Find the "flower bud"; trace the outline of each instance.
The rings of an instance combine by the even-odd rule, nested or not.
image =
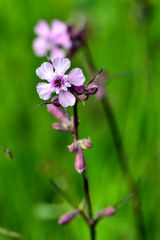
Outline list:
[[[78,141],[79,146],[83,149],[86,150],[84,149],[91,148],[92,147],[92,143],[90,139],[89,138],[87,139],[83,139]]]
[[[79,95],[83,94],[85,90],[84,86],[72,86],[72,88],[75,93],[75,94]]]
[[[79,213],[78,209],[77,211],[76,209],[75,211],[68,213],[65,214],[60,217],[58,221],[59,224],[62,225],[70,223]]]
[[[69,152],[74,153],[72,152],[76,152],[77,148],[77,143],[73,142],[75,143],[73,143],[69,145],[68,146]]]
[[[102,211],[100,215],[103,217],[109,217],[114,215],[116,211],[116,209],[114,207],[110,206],[108,207]]]
[[[47,104],[48,112],[52,113],[51,114],[62,122],[64,122],[69,121],[69,120],[66,115],[62,110],[61,108],[56,106],[52,104]]]
[[[89,83],[85,90],[85,94],[87,95],[91,95],[96,94],[97,90],[98,90],[98,86],[93,82],[92,82],[90,83]]]
[[[78,148],[77,154],[76,155],[75,164],[75,168],[78,173],[83,173],[85,170],[85,162],[83,152],[81,148]]]
[[[52,126],[55,130],[62,131],[67,131],[67,129],[60,123],[58,123],[54,122],[53,124],[52,122]]]
[[[86,149],[87,148],[91,148],[92,146],[92,141],[89,139],[83,139],[83,143]]]

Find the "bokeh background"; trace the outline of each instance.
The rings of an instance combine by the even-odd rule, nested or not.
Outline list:
[[[88,231],[82,219],[78,217],[68,226],[62,227],[57,224],[57,217],[64,211],[71,209],[62,200],[52,188],[49,182],[51,178],[55,179],[77,202],[82,200],[83,195],[81,178],[73,169],[74,155],[69,154],[66,146],[72,142],[72,135],[56,132],[51,128],[51,124],[54,119],[43,106],[37,106],[40,102],[35,89],[38,79],[35,74],[35,70],[45,59],[36,57],[32,50],[32,42],[34,38],[33,28],[39,19],[45,19],[49,21],[55,18],[71,21],[76,19],[76,24],[82,15],[87,16],[90,29],[88,36],[88,41],[97,69],[102,67],[107,69],[112,78],[106,89],[116,116],[120,130],[129,159],[129,166],[139,186],[148,239],[158,240],[160,236],[160,224],[158,220],[159,200],[159,180],[158,176],[160,152],[160,6],[159,0],[115,0],[111,1],[101,0],[66,0],[60,1],[48,0],[44,1],[40,0],[12,0],[0,2],[0,70],[1,74],[0,89],[0,227],[23,233],[25,239],[42,240],[77,239],[75,240],[89,239]],[[80,105],[80,137],[91,137],[94,147],[86,151],[87,165],[87,172],[89,179],[91,195],[95,213],[105,206],[113,204],[129,195],[127,185],[119,167],[109,128],[100,102],[94,96],[84,105]],[[121,208],[113,218],[102,220],[97,229],[97,240],[107,239],[114,240],[138,240],[131,204],[129,203]],[[90,76],[84,63],[84,52],[80,51],[73,60],[73,66],[82,67],[88,79]],[[4,151],[5,146],[12,150],[13,160],[8,159]],[[0,235],[1,240],[10,238]]]

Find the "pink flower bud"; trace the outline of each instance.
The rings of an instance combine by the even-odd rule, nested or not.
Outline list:
[[[70,223],[79,213],[79,211],[77,210],[74,211],[69,213],[67,213],[63,215],[59,218],[58,223],[62,225]]]
[[[86,150],[86,148],[91,148],[92,146],[92,141],[89,139],[83,139],[82,142]]]
[[[102,211],[100,215],[103,217],[109,217],[114,215],[116,211],[116,209],[114,207],[110,206],[108,207]]]
[[[85,162],[83,152],[81,148],[78,148],[77,154],[76,155],[75,164],[75,168],[78,173],[83,173],[85,170]]]
[[[62,131],[68,131],[62,124],[54,122],[53,124],[52,122],[52,126],[55,130]]]
[[[47,106],[48,110],[51,114],[62,122],[64,122],[69,121],[65,114],[60,107],[58,107],[52,104],[48,104]]]
[[[74,153],[72,152],[76,152],[77,148],[77,143],[73,143],[68,146],[69,152]]]

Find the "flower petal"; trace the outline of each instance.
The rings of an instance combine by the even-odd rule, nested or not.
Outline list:
[[[49,50],[49,46],[47,41],[45,39],[41,38],[36,38],[33,42],[32,46],[34,51],[36,55],[41,57],[46,55],[48,50]]]
[[[49,36],[51,32],[50,28],[47,22],[43,20],[39,21],[35,27],[34,31],[38,36],[43,37],[45,38]]]
[[[63,49],[56,47],[54,47],[51,52],[51,55],[50,58],[52,62],[55,58],[61,58],[65,57],[65,51]]]
[[[66,34],[60,34],[55,37],[57,38],[54,38],[54,43],[57,45],[59,45],[65,48],[66,49],[70,49],[72,44],[71,43],[70,37],[69,37],[68,33],[64,33]]]
[[[71,64],[70,60],[67,58],[55,58],[53,61],[53,66],[55,70],[55,72],[59,75],[64,75],[64,74],[69,68]]]
[[[36,69],[36,74],[40,79],[44,79],[48,81],[49,82],[54,78],[55,74],[53,71],[53,67],[51,63],[45,62],[43,63],[42,63],[40,67]]]
[[[79,68],[74,68],[74,70],[73,68],[69,74],[68,73],[69,81],[70,83],[75,86],[79,86],[83,85],[83,84],[85,80],[85,78],[81,69]]]
[[[60,45],[67,49],[69,49],[71,46],[71,42],[70,37],[68,32],[68,28],[67,24],[64,23],[58,20],[54,20],[51,25],[51,30],[52,38],[54,42],[56,45]]]
[[[67,32],[67,24],[65,24],[65,23],[61,21],[56,19],[57,20],[52,21],[51,26],[51,31],[53,36],[57,36],[58,34],[62,34]]]
[[[51,85],[48,83],[41,83],[43,82],[40,83],[36,86],[37,92],[38,93],[40,98],[44,100],[47,100],[51,97],[52,91]]]
[[[59,94],[59,100],[60,104],[64,107],[73,106],[75,104],[76,100],[74,95],[68,91],[60,91]]]

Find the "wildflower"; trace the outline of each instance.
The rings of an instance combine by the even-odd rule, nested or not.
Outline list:
[[[75,210],[69,213],[67,213],[65,214],[60,217],[58,223],[62,225],[67,224],[73,220],[79,213],[79,210]]]
[[[33,42],[33,49],[36,55],[40,57],[44,56],[48,53],[50,53],[50,58],[53,59],[57,57],[64,57],[66,53],[66,52],[71,46],[71,42],[70,37],[68,33],[68,25],[58,20],[53,20],[50,27],[47,22],[43,20],[42,20],[37,23],[37,24],[34,30],[34,31],[37,36],[37,37]]]
[[[53,92],[54,93],[58,94],[58,99],[60,104],[64,107],[72,106],[76,103],[76,99],[74,95],[71,91],[73,86],[82,86],[85,80],[85,78],[81,69],[79,68],[74,68],[67,74],[65,74],[66,72],[70,67],[71,63],[69,59],[67,58],[57,58],[53,60],[52,64],[47,62],[45,62],[36,70],[36,74],[40,79],[49,81],[47,82],[49,83],[42,82],[37,85],[37,91],[41,99],[46,100],[50,99]]]

